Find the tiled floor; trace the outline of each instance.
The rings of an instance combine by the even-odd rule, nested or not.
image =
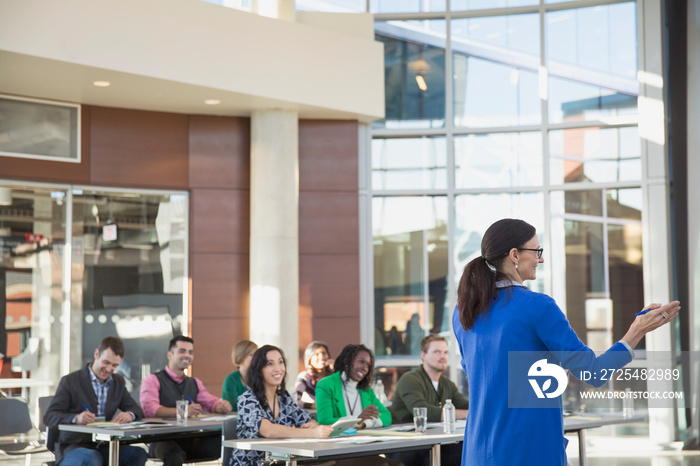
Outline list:
[[[700,466],[700,451],[681,451],[682,443],[676,442],[669,444],[659,444],[644,437],[618,437],[596,436],[591,431],[587,437],[587,466]],[[579,466],[577,436],[566,435],[570,442],[567,449],[570,466]],[[20,458],[9,458],[0,454],[0,466],[25,466],[24,460]],[[32,456],[31,466],[40,466],[43,461],[52,460],[52,455],[45,453]],[[218,465],[217,461],[206,463],[197,463],[197,465]],[[162,463],[151,463],[154,465]]]

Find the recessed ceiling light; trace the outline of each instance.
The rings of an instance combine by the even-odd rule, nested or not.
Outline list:
[[[108,87],[112,84],[108,81],[94,81],[93,84],[94,86],[99,87]]]
[[[204,101],[205,104],[210,105],[218,105],[222,102],[220,100],[216,99],[208,99]]]

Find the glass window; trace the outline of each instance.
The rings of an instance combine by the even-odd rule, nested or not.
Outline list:
[[[451,0],[450,6],[453,11],[499,8],[521,6],[535,5],[539,3],[539,0]]]
[[[619,181],[642,180],[641,147],[637,126],[630,127],[608,128],[593,127],[549,131],[550,167],[550,184],[559,184],[575,182],[595,182],[599,183]]]
[[[642,192],[640,188],[629,188],[627,189],[606,189],[606,195],[608,216],[620,219],[636,220],[641,221],[642,209],[643,205]]]
[[[80,162],[80,151],[79,142],[80,136],[78,123],[80,112],[80,105],[61,104],[7,96],[0,96],[0,155],[61,161],[68,162]]]
[[[22,394],[34,407],[39,397],[53,393],[62,374],[61,358],[64,329],[68,323],[64,322],[62,300],[64,283],[66,191],[61,189],[33,188],[18,186],[2,186],[0,190],[0,369],[2,379],[24,377],[47,384],[22,389]],[[19,394],[22,384],[8,391]]]
[[[469,261],[481,255],[481,242],[483,234],[491,224],[500,219],[509,217],[522,219],[535,226],[542,242],[544,227],[544,214],[543,195],[539,193],[498,193],[496,194],[479,194],[459,195],[455,197],[455,220],[454,235],[455,241],[453,253],[456,280],[459,281],[463,270]],[[539,268],[537,280],[529,282],[530,288],[539,291],[544,291],[544,268]]]
[[[112,193],[99,191],[83,191],[74,195],[74,242],[79,245],[74,254],[74,282],[77,294],[81,299],[73,302],[73,315],[80,316],[81,324],[72,330],[73,339],[81,345],[76,349],[82,360],[89,359],[102,338],[113,334],[124,340],[127,350],[118,371],[125,377],[130,391],[138,389],[142,376],[156,370],[163,365],[163,352],[172,337],[182,333],[186,298],[187,274],[186,262],[187,252],[188,199],[185,194]]]
[[[431,128],[444,126],[445,112],[445,20],[426,21],[392,21],[375,23],[376,39],[384,44],[385,62],[385,118],[374,122],[374,127],[399,128]]]
[[[548,102],[549,122],[556,123],[581,121],[602,120],[612,117],[637,114],[637,96],[620,92],[610,89],[562,78],[549,77]]]
[[[317,11],[324,12],[353,13],[362,13],[366,12],[366,0],[295,0],[295,6],[297,10]]]
[[[642,227],[640,222],[607,225],[609,266],[610,296],[613,307],[612,342],[620,340],[624,335],[635,318],[635,313],[644,308],[644,292],[642,254]],[[637,349],[645,349],[645,339],[643,339]],[[594,348],[602,350],[607,348]]]
[[[559,63],[574,65],[579,70],[589,70],[614,76],[635,80],[637,76],[636,6],[634,2],[610,5],[551,12],[546,14],[546,47],[549,66]]]
[[[449,308],[451,304],[447,302],[447,201],[445,197],[427,197],[374,197],[372,204],[373,217],[375,324],[375,352],[377,356],[390,355],[420,355],[420,340],[430,332],[438,332],[449,329]]]
[[[451,20],[451,36],[454,49],[481,56],[494,56],[499,52],[517,56],[513,51],[524,52],[525,56],[519,56],[520,60],[530,59],[530,63],[534,70],[539,63],[540,49],[539,16],[534,14],[485,17]]]
[[[531,186],[541,186],[543,181],[543,169],[541,136],[539,132],[524,132],[522,133],[501,133],[479,134],[464,136],[456,136],[454,140],[455,154],[455,187],[461,189]]]
[[[370,13],[404,13],[427,12],[437,12],[446,10],[446,0],[370,0]]]
[[[374,139],[372,143],[372,187],[377,190],[400,189],[443,189],[447,186],[446,163],[446,146],[444,137],[425,137],[421,138],[383,139]]]
[[[454,125],[465,127],[500,127],[517,125],[536,124],[541,123],[541,106],[538,91],[538,82],[537,73],[524,69],[496,62],[455,53],[453,57],[453,70],[454,74],[453,95]]]

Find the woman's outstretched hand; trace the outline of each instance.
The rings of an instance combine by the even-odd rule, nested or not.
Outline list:
[[[653,303],[645,307],[643,311],[638,314],[623,338],[632,348],[635,348],[641,339],[648,333],[666,324],[675,318],[680,310],[680,301],[672,301],[664,305],[657,303]]]

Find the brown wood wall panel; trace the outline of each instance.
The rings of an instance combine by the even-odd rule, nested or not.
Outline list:
[[[221,396],[221,389],[224,377],[234,369],[231,359],[231,352],[234,345],[239,340],[249,338],[249,320],[245,318],[214,319],[196,318],[193,322],[191,335],[195,342],[194,375],[200,378],[210,392],[217,396]]]
[[[299,246],[300,253],[328,254],[347,253],[359,254],[359,201],[357,192],[319,192],[307,191],[300,193],[299,204],[300,215],[299,224],[300,233]]]
[[[250,189],[250,118],[203,116],[190,116],[189,122],[189,153],[190,187]]]
[[[188,189],[188,116],[179,114],[99,107],[93,107],[91,120],[90,179],[91,183],[101,185],[151,188]]]
[[[300,255],[300,316],[302,307],[308,316],[310,309],[313,318],[326,317],[358,317],[360,308],[359,287],[359,256],[355,254],[348,255],[312,254]]]
[[[225,253],[209,254],[194,253],[191,263],[191,273],[193,277],[192,306],[192,313],[199,318],[247,318],[249,305],[249,254],[229,254]]]
[[[250,193],[246,190],[199,189],[192,189],[190,198],[192,218],[191,238],[192,252],[199,253],[248,253],[250,240]]]
[[[299,120],[299,138],[300,190],[329,191],[345,191],[358,192],[358,123],[354,121],[322,120]]]
[[[90,164],[91,106],[82,106],[81,111],[81,163],[60,162],[12,157],[0,157],[0,178],[58,183],[90,184]]]
[[[337,357],[344,346],[348,344],[356,344],[360,343],[360,321],[359,314],[355,317],[322,317],[314,318],[312,325],[312,331],[314,339],[321,340],[327,343],[333,357]]]

